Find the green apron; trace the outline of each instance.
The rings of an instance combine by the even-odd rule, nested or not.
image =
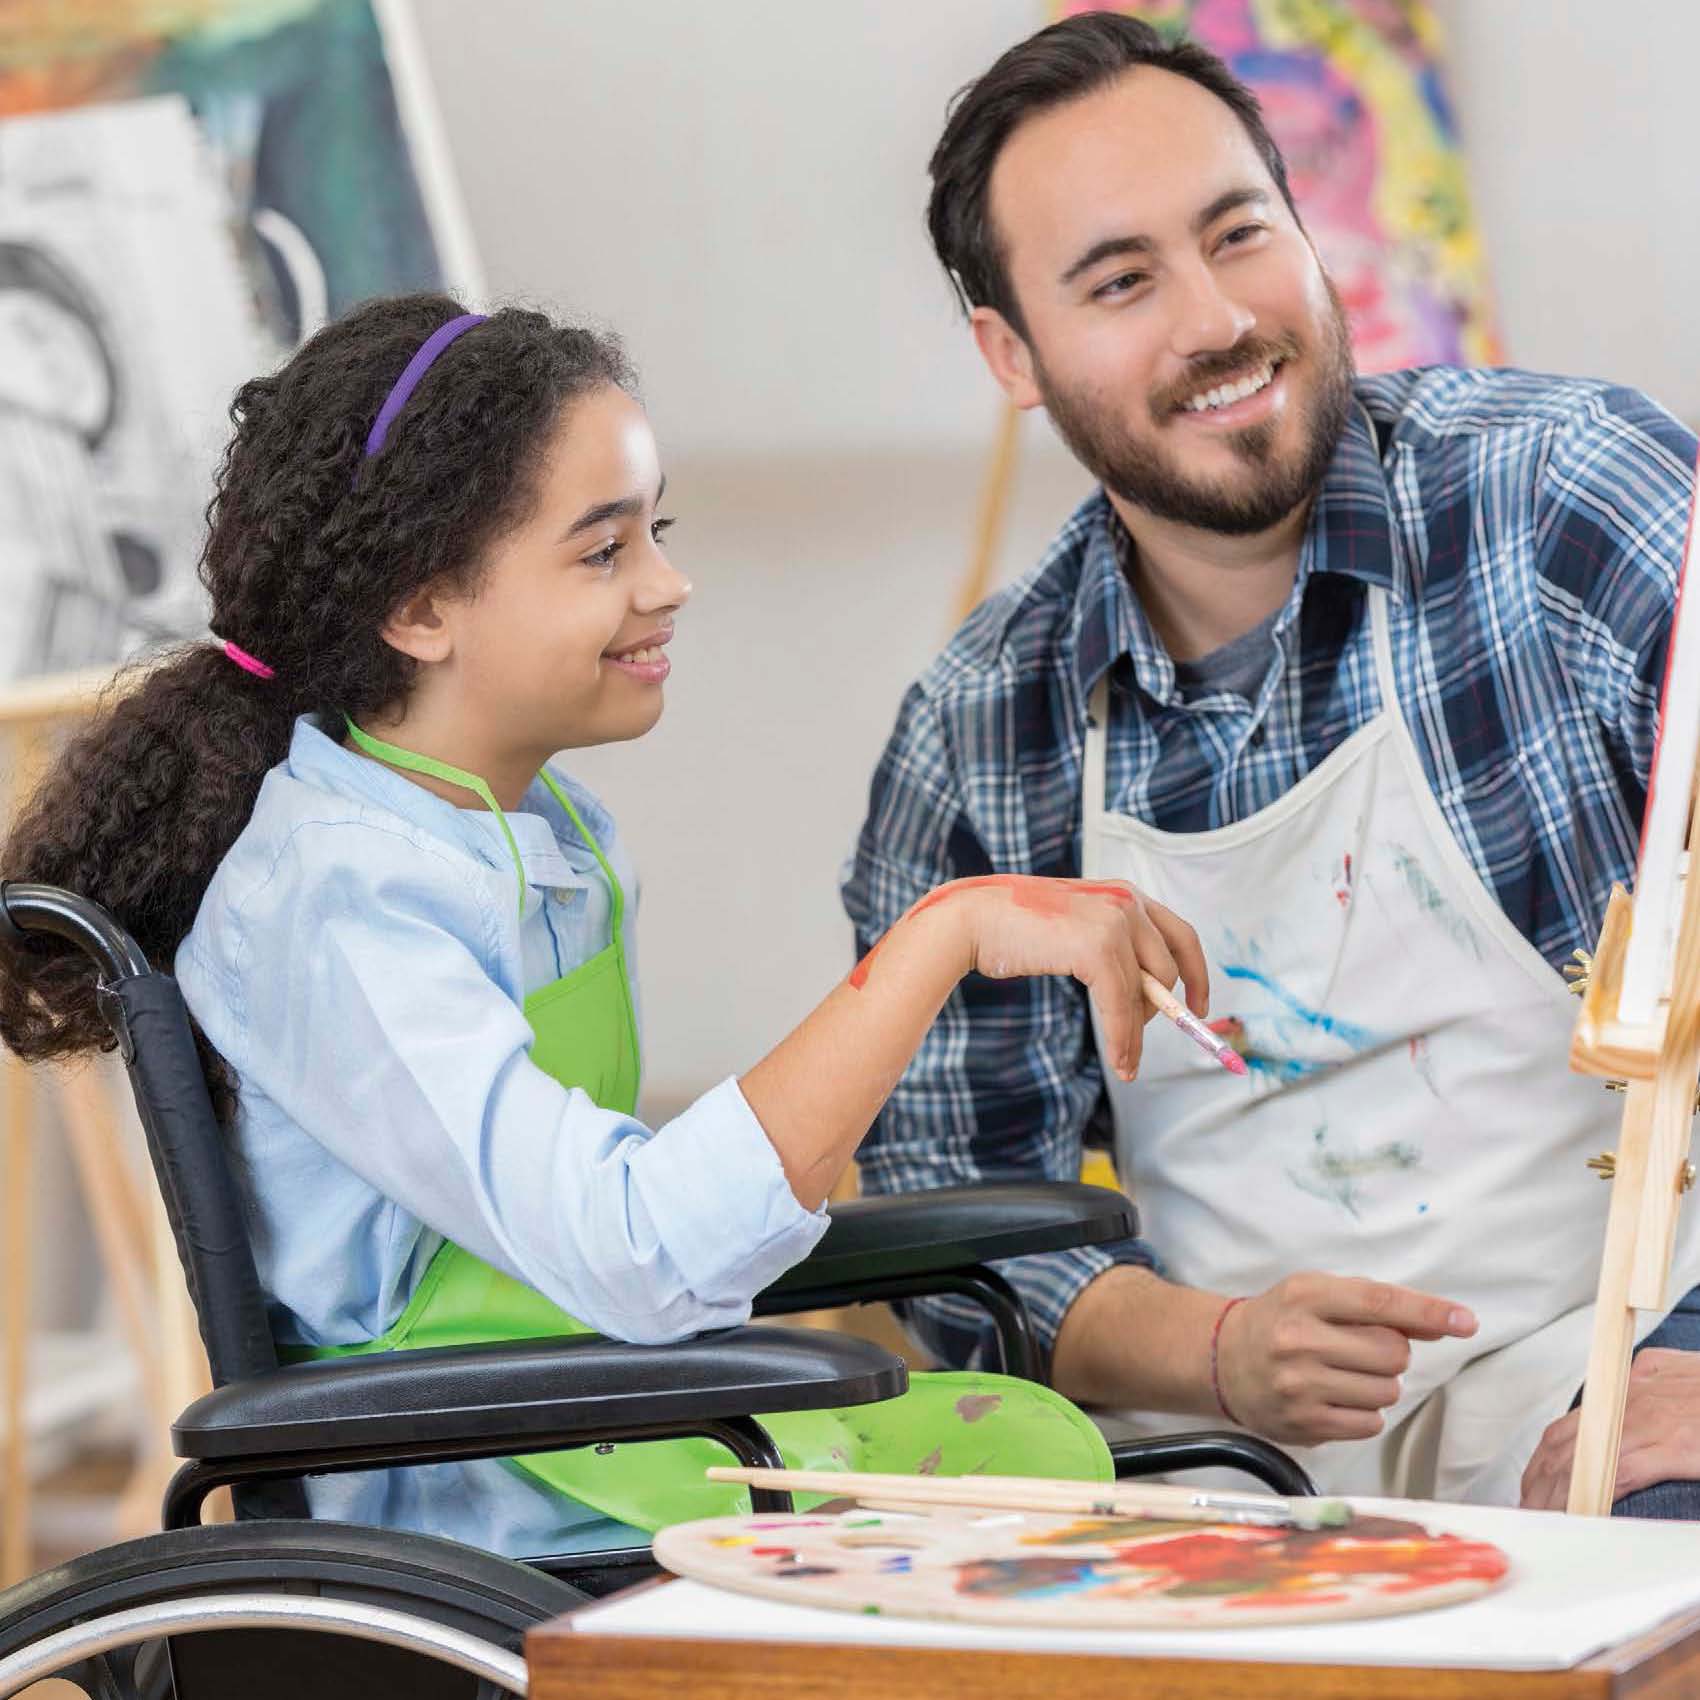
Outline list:
[[[914,1374],[907,1393],[893,1400],[839,1410],[789,1412],[760,1418],[792,1468],[951,1475],[978,1473],[1112,1479],[1108,1449],[1090,1418],[1046,1387],[991,1373]],[[602,1108],[633,1115],[639,1082],[639,1047],[624,953],[623,889],[564,791],[545,769],[540,775],[597,859],[612,894],[611,942],[577,969],[527,995],[523,1011],[534,1033],[530,1059],[564,1086],[581,1088]],[[747,1490],[704,1480],[705,1467],[730,1461],[726,1448],[708,1439],[682,1438],[522,1456],[507,1461],[526,1475],[606,1515],[650,1532],[680,1521],[748,1510]],[[448,1241],[433,1258],[401,1316],[380,1338],[360,1345],[290,1350],[291,1358],[324,1358],[401,1349],[551,1337],[594,1332],[541,1295]],[[472,791],[496,817],[515,859],[523,917],[525,877],[513,835],[486,784],[474,775],[372,738],[349,722],[349,736],[368,755]],[[819,1503],[819,1496],[799,1496],[798,1504]]]

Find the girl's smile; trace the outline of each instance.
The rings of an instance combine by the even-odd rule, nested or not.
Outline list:
[[[543,763],[560,750],[641,738],[660,718],[676,616],[691,594],[690,583],[669,558],[662,541],[672,520],[657,510],[666,487],[654,438],[641,405],[618,385],[606,384],[576,399],[557,421],[541,458],[531,513],[486,547],[478,580],[469,591],[421,591],[385,627],[388,640],[423,663],[400,718],[372,729],[388,741],[481,775],[504,809],[517,801]]]
[[[662,651],[675,633],[670,621],[649,634],[619,648],[605,651],[604,656],[616,669],[642,684],[659,685],[670,675],[671,661]]]

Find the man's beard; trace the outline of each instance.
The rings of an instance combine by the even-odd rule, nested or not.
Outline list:
[[[1315,381],[1301,424],[1302,438],[1298,451],[1284,462],[1274,457],[1279,420],[1268,420],[1222,436],[1252,476],[1243,482],[1195,479],[1180,470],[1162,443],[1135,437],[1103,395],[1083,389],[1064,392],[1053,383],[1034,350],[1034,376],[1053,424],[1078,461],[1114,495],[1156,517],[1193,528],[1231,535],[1251,535],[1272,527],[1315,493],[1328,469],[1349,415],[1354,370],[1346,314],[1331,282],[1327,283],[1331,310],[1314,350],[1292,338],[1247,338],[1231,349],[1196,360],[1184,378],[1148,400],[1153,427],[1167,424],[1180,400],[1210,388],[1212,382],[1305,355],[1316,366]]]

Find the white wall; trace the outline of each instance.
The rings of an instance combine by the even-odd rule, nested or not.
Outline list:
[[[849,947],[833,876],[859,822],[867,780],[905,683],[944,640],[996,407],[920,229],[927,159],[949,93],[1047,15],[1041,0],[480,0],[414,0],[425,47],[490,285],[618,326],[635,352],[673,480],[677,554],[700,589],[681,627],[667,719],[642,745],[589,753],[575,765],[615,806],[646,870],[643,944],[652,1103],[673,1099],[753,1060],[845,970]],[[1453,78],[1511,357],[1521,364],[1620,376],[1700,420],[1700,334],[1687,298],[1700,271],[1700,225],[1685,194],[1700,8],[1670,0],[1442,0],[1456,50]],[[1084,486],[1042,426],[1029,421],[1004,566],[1025,567]]]
[[[971,349],[954,334],[950,295],[920,236],[927,161],[947,95],[1044,16],[1038,0],[660,0],[481,0],[474,25],[464,0],[419,0],[415,8],[492,290],[539,294],[614,323],[631,338],[657,420],[675,453],[766,453],[818,447],[962,444],[983,420],[984,397]]]
[[[1441,8],[1452,46],[1452,82],[1510,357],[1517,364],[1611,378],[1643,388],[1690,421],[1700,421],[1700,317],[1694,298],[1700,275],[1700,226],[1695,193],[1693,68],[1700,59],[1700,6],[1669,0],[1446,0]]]

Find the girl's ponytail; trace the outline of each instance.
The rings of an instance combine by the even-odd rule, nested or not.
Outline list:
[[[7,880],[38,881],[71,889],[102,904],[134,936],[156,968],[168,972],[214,871],[246,821],[265,773],[286,754],[295,706],[270,682],[241,669],[214,644],[200,643],[131,669],[114,683],[94,720],[63,749],[16,819],[0,852],[0,871]],[[96,1004],[94,978],[83,955],[60,939],[34,934],[21,945],[0,946],[0,1040],[22,1058],[36,1061],[111,1045],[108,1027]]]

